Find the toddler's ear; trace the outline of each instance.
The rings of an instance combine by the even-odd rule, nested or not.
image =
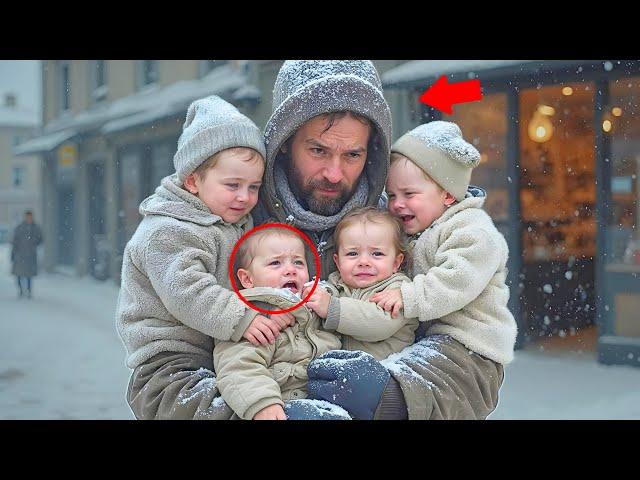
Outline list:
[[[253,288],[254,285],[249,272],[245,269],[238,269],[237,274],[239,280],[244,288]]]
[[[445,192],[444,205],[447,207],[451,206],[452,204],[456,202],[456,198],[450,193],[449,192]]]
[[[198,188],[196,184],[195,173],[190,173],[185,179],[183,183],[186,190],[195,195],[198,193]]]
[[[333,256],[334,263],[339,267],[338,256],[338,254],[334,253]]]
[[[403,253],[399,253],[396,257],[393,267],[393,273],[397,273],[398,269],[399,269],[401,264],[404,259],[404,255]]]

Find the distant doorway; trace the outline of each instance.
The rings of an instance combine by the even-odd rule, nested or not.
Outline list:
[[[574,337],[595,323],[594,259],[596,252],[594,149],[594,83],[582,83],[556,85],[523,90],[520,95],[520,193],[522,224],[522,249],[523,261],[520,279],[522,286],[522,325],[528,342],[555,337]]]

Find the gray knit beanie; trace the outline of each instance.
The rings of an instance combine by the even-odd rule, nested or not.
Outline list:
[[[468,188],[472,171],[480,162],[480,153],[475,147],[463,139],[461,130],[455,123],[442,121],[433,121],[419,126],[400,137],[391,147],[391,151],[404,155],[431,177],[434,181],[460,201],[464,198]]]
[[[263,137],[259,129],[249,118],[242,114],[233,106],[219,97],[214,95],[194,101],[188,109],[182,133],[178,141],[178,148],[174,158],[174,165],[180,182],[199,167],[202,163],[215,154],[225,149],[235,147],[246,147],[254,149],[266,159],[266,154]]]
[[[381,81],[373,63],[367,60],[289,60],[284,62],[278,74],[273,90],[273,112],[265,128],[265,139],[267,146],[266,184],[269,189],[273,184],[273,164],[281,146],[300,126],[315,116],[337,111],[351,111],[370,119],[380,136],[380,150],[368,153],[368,167],[375,169],[375,175],[369,175],[370,187],[370,196],[377,196],[381,193],[388,169],[389,148],[392,137],[391,112],[383,95]]]

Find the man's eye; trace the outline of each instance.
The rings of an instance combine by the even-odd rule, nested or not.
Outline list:
[[[313,147],[310,149],[312,153],[319,155],[323,153],[324,153],[324,149],[315,147]]]

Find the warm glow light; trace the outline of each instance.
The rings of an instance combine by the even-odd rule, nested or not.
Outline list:
[[[562,94],[566,96],[569,96],[573,94],[573,89],[570,87],[567,86],[562,88]]]
[[[480,163],[482,164],[487,162],[488,158],[488,155],[485,153],[481,153],[480,159]]]
[[[541,114],[549,116],[553,116],[555,114],[555,110],[553,107],[545,105],[538,105],[538,110]]]
[[[531,140],[540,143],[546,142],[550,139],[553,133],[553,125],[548,116],[542,114],[538,111],[535,111],[532,118],[529,123],[528,128],[528,134]]]
[[[612,114],[617,117],[620,117],[622,114],[622,109],[619,107],[613,107],[612,110]]]
[[[603,121],[602,127],[605,132],[610,132],[612,127],[612,124],[610,120],[607,120]]]

